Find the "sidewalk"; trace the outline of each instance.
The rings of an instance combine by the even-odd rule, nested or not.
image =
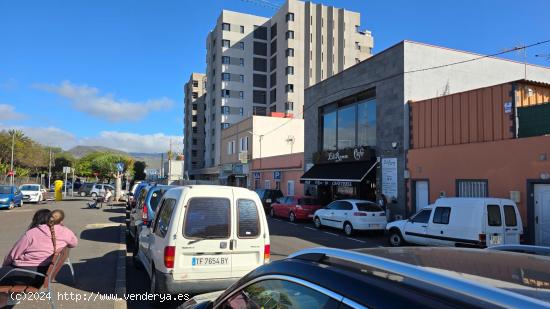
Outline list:
[[[79,239],[79,243],[77,247],[71,250],[70,258],[75,272],[75,281],[72,280],[68,266],[63,267],[57,277],[57,282],[52,284],[52,296],[58,308],[126,308],[126,302],[113,300],[116,292],[120,293],[121,298],[125,291],[125,260],[126,254],[125,235],[123,227],[125,218],[125,208],[118,206],[99,209],[86,209],[87,199],[75,198],[59,202],[50,202],[46,204],[26,204],[21,208],[8,211],[0,211],[0,255],[5,256],[30,223],[34,211],[41,208],[55,209],[59,208],[65,211],[66,217],[64,224],[72,230]],[[45,294],[35,295],[33,300],[24,300],[15,308],[51,308]]]

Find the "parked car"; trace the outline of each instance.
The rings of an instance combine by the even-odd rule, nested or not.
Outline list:
[[[23,195],[20,190],[16,186],[10,185],[0,185],[0,208],[9,208],[11,209],[15,207],[19,207],[23,206]]]
[[[315,227],[320,228],[325,226],[342,229],[347,236],[353,235],[354,231],[363,230],[384,230],[387,223],[386,214],[379,204],[364,200],[356,200],[350,199],[348,200],[337,200],[318,210],[314,214],[314,221]]]
[[[130,211],[129,215],[128,228],[129,236],[133,238],[135,243],[138,244],[138,239],[139,232],[136,223],[141,225],[141,222],[136,222],[136,221],[141,221],[140,217],[142,212],[143,206],[146,202],[146,198],[150,188],[151,188],[155,185],[146,185],[138,187],[137,198],[135,201],[135,206]]]
[[[90,195],[95,198],[96,197],[101,196],[105,196],[106,187],[107,188],[109,188],[113,193],[114,195],[115,189],[112,185],[106,184],[100,184],[96,183],[93,187],[90,192]]]
[[[135,248],[137,248],[138,237],[135,235],[139,235],[142,226],[147,226],[148,222],[153,218],[155,211],[159,202],[166,191],[174,187],[175,186],[159,185],[150,185],[152,186],[143,187],[142,190],[148,191],[143,193],[140,196],[140,201],[138,202],[138,206],[131,210],[130,213],[129,233],[134,239],[136,245]]]
[[[143,265],[150,279],[150,293],[166,293],[173,294],[184,293],[193,294],[224,289],[255,268],[270,261],[270,241],[267,221],[257,194],[245,188],[220,186],[199,185],[172,188],[165,193],[157,208],[154,221],[149,224],[151,228],[142,228],[139,237],[139,245],[135,265]]]
[[[432,248],[410,247],[406,248],[377,248],[353,250],[326,248],[311,248],[294,253],[285,259],[261,266],[224,291],[195,296],[180,307],[189,309],[224,308],[436,308],[547,308],[549,286],[538,286],[541,282],[546,283],[550,281],[550,258],[533,259],[526,255],[501,252],[489,252],[460,248]]]
[[[128,196],[126,200],[127,207],[127,210],[129,210],[133,207],[132,206],[134,200],[134,196],[137,188],[142,182],[143,181],[136,181],[128,192]]]
[[[131,201],[130,208],[131,209],[135,208],[137,204],[137,202],[140,196],[141,190],[142,188],[150,185],[150,184],[145,182],[141,182],[136,186],[134,186],[133,197]]]
[[[41,190],[41,185],[37,184],[24,184],[19,187],[19,189],[23,195],[23,200],[27,202],[31,202],[38,203],[43,201],[44,200],[43,196],[43,192]]]
[[[312,197],[305,197],[295,196],[293,197],[284,197],[280,198],[274,203],[272,203],[271,208],[269,213],[271,217],[281,217],[288,218],[290,222],[294,222],[297,220],[312,220],[314,212],[322,207],[318,200]]]
[[[489,198],[439,198],[433,205],[429,205],[407,220],[401,220],[390,223],[386,227],[389,237],[389,243],[393,246],[400,246],[405,242],[415,244],[431,246],[452,246],[485,247],[503,244],[519,244],[523,228],[520,215],[515,203],[509,199]]]
[[[90,196],[92,191],[96,183],[85,183],[81,184],[78,190],[77,194],[82,197]]]
[[[283,197],[283,195],[281,191],[276,189],[256,189],[255,191],[258,195],[259,196],[266,214],[270,212],[271,204],[281,197]]]

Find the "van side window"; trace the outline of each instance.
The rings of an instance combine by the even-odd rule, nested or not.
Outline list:
[[[162,208],[159,212],[158,219],[154,228],[154,233],[158,236],[164,238],[167,234],[173,211],[175,207],[176,200],[172,199],[166,199],[163,203]]]
[[[517,226],[517,219],[515,209],[514,207],[509,205],[506,205],[502,208],[504,208],[505,222],[506,226]]]
[[[184,237],[189,238],[225,239],[230,236],[230,203],[229,199],[223,198],[204,198],[192,198],[187,207],[184,226]]]
[[[260,234],[258,208],[254,201],[245,199],[240,199],[237,201],[238,221],[238,238],[255,238]]]
[[[449,221],[451,209],[450,207],[438,207],[436,208],[435,209],[434,214],[432,222],[438,224],[449,224]]]
[[[415,215],[412,219],[413,222],[416,223],[428,223],[431,213],[431,209],[423,209]]]
[[[500,226],[502,225],[500,207],[499,205],[487,205],[487,211],[488,225],[491,226]]]

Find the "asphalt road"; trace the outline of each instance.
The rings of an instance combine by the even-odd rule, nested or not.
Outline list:
[[[276,260],[283,259],[288,255],[301,249],[321,246],[348,249],[385,246],[386,242],[386,238],[380,233],[372,233],[362,232],[352,237],[346,237],[343,232],[335,229],[325,228],[320,230],[316,229],[312,223],[302,222],[292,223],[282,219],[276,219],[268,218],[271,246],[271,259]],[[127,275],[126,280],[128,293],[142,293],[149,290],[149,280],[145,271],[136,269],[133,264],[131,256],[132,245],[129,237],[127,237],[128,253],[126,261],[127,265]],[[128,301],[128,308],[138,309],[149,308],[172,308],[182,303],[166,303],[153,306],[152,304],[140,301]]]

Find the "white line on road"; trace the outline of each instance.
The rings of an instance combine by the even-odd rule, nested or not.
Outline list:
[[[326,232],[323,233],[329,234],[334,236],[338,236],[340,235],[333,233],[324,231]]]
[[[368,243],[365,241],[353,238],[347,237],[346,236],[347,239],[363,243]]]
[[[310,227],[306,227],[304,228],[312,230],[317,231],[317,229]]]

